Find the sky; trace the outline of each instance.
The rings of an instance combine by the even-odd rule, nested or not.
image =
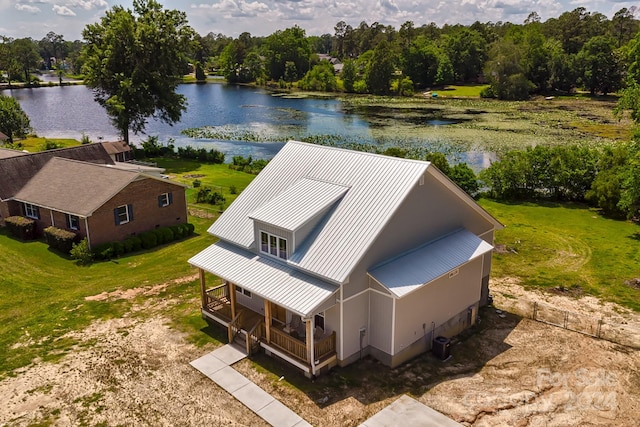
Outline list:
[[[342,20],[356,28],[363,20],[369,24],[374,22],[399,28],[402,23],[412,20],[416,27],[434,22],[439,26],[458,23],[467,25],[476,21],[522,23],[531,12],[536,11],[543,21],[579,7],[584,7],[590,12],[599,12],[611,18],[619,9],[637,6],[638,2],[611,0],[461,0],[454,1],[436,0],[187,0],[158,0],[165,8],[185,10],[190,25],[201,35],[211,33],[236,37],[244,31],[254,36],[263,36],[297,25],[306,30],[307,35],[333,34],[335,24]],[[87,24],[98,22],[105,11],[117,4],[132,9],[132,1],[92,0],[0,0],[0,35],[16,38],[30,37],[38,41],[51,31],[63,36],[65,40],[79,40],[83,29]]]

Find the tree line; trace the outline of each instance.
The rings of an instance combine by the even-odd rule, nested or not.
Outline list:
[[[329,34],[307,36],[305,30],[297,26],[277,31],[265,37],[256,37],[246,32],[235,38],[213,33],[201,35],[192,30],[182,50],[180,69],[184,73],[195,70],[201,79],[205,72],[223,74],[229,82],[252,82],[290,86],[296,82],[302,89],[383,94],[407,94],[443,85],[457,83],[489,83],[490,87],[483,95],[505,99],[524,99],[535,93],[569,92],[577,88],[604,94],[615,92],[623,87],[626,75],[638,73],[640,52],[640,21],[635,18],[636,7],[622,8],[610,19],[603,14],[580,7],[544,21],[533,11],[523,23],[493,22],[438,26],[434,23],[419,25],[409,20],[397,28],[384,24],[362,22],[355,27],[340,20]],[[0,38],[0,69],[5,80],[29,82],[32,70],[45,69],[81,74],[89,58],[87,46],[95,42],[85,30],[82,41],[66,41],[62,35],[50,32],[41,40]],[[134,0],[134,14],[144,15],[146,1]],[[341,73],[336,77],[333,65],[340,61]],[[330,64],[324,55],[334,59]]]

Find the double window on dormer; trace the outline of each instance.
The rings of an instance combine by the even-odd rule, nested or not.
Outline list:
[[[287,249],[287,239],[262,231],[260,233],[260,251],[263,253],[286,260],[288,258]]]

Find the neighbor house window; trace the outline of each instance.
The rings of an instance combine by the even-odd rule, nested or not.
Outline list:
[[[287,240],[281,237],[276,236],[263,231],[260,231],[260,248],[261,252],[266,253],[285,260],[288,258],[287,251]]]
[[[123,205],[118,207],[114,209],[114,216],[116,225],[125,224],[133,220],[133,212],[132,205],[131,204],[127,205]]]
[[[80,226],[80,222],[79,217],[75,215],[67,214],[66,217],[67,224],[67,228],[68,228],[72,230],[79,230]]]
[[[171,205],[173,201],[172,198],[172,194],[173,193],[169,192],[167,193],[163,193],[158,196],[158,206],[161,207],[165,207]]]
[[[24,203],[24,208],[25,216],[29,218],[36,219],[40,219],[39,209],[38,206],[33,205],[28,203]]]

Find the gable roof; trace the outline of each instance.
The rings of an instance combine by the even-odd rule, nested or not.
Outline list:
[[[0,200],[6,200],[12,197],[52,158],[58,157],[99,164],[114,165],[113,161],[101,144],[86,144],[79,146],[27,154],[26,155],[0,159]]]
[[[129,184],[135,181],[143,179],[154,179],[180,187],[186,187],[182,184],[158,178],[138,172],[123,170],[111,165],[101,165],[62,158],[52,158],[36,175],[23,186],[13,198],[17,201],[30,203],[46,208],[83,217],[88,217]]]
[[[106,141],[101,143],[107,152],[108,154],[112,155],[120,153],[129,152],[131,151],[131,147],[124,141]]]
[[[22,151],[11,149],[4,148],[0,148],[0,159],[10,158],[14,157],[23,156],[29,154]]]
[[[47,208],[84,217],[89,216],[96,210],[130,183],[140,178],[142,174],[90,163],[61,158],[51,158],[44,167],[15,194],[14,200],[30,203]]]
[[[270,208],[280,206],[281,223],[290,221],[296,214],[273,200],[288,197],[302,180],[313,180],[329,183],[337,188],[348,187],[333,209],[315,229],[313,237],[297,248],[286,263],[335,283],[345,283],[353,269],[411,190],[425,173],[431,173],[440,181],[448,180],[427,162],[385,156],[299,142],[290,140],[209,229],[211,234],[247,249],[252,248],[255,243],[252,215],[263,213],[262,209],[268,210],[271,217],[277,213]],[[475,203],[473,199],[453,183],[445,182],[447,186],[487,220],[499,226],[498,222]]]
[[[302,178],[280,194],[251,214],[250,218],[270,224],[289,231],[295,231],[337,200],[349,189],[345,186],[306,178]],[[283,212],[288,212],[284,216]]]
[[[476,258],[492,250],[492,246],[469,231],[464,229],[456,231],[399,256],[373,268],[369,271],[369,275],[375,280],[390,291],[395,297],[402,297]]]
[[[0,133],[0,141],[8,140],[8,136],[1,132]]]

